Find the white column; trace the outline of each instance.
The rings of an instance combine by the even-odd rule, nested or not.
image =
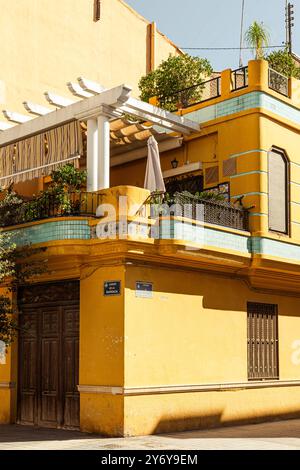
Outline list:
[[[98,190],[110,188],[110,127],[109,118],[101,114],[98,118],[98,150],[99,154],[98,175]]]
[[[98,128],[97,119],[88,119],[87,122],[87,192],[93,192],[98,190]]]

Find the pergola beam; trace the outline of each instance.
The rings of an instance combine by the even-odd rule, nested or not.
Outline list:
[[[110,120],[123,117],[125,112],[144,121],[149,121],[170,133],[189,134],[200,131],[200,125],[188,119],[130,97],[132,89],[124,84],[104,91],[76,102],[50,93],[46,93],[49,102],[60,108],[33,119],[28,116],[21,116],[16,113],[9,113],[6,117],[15,122],[19,122],[24,118],[24,123],[2,132],[0,136],[0,145],[4,146],[50,130],[75,120],[87,122],[87,157],[88,191],[95,191],[108,188],[110,184],[110,166],[111,162],[110,151]],[[93,93],[93,82],[85,83],[85,92]],[[36,114],[43,112],[42,108],[35,107]],[[126,157],[135,159],[138,155],[132,153]],[[114,165],[118,162],[122,155],[114,159]],[[32,113],[34,108],[27,103]],[[80,84],[83,88],[83,78]]]
[[[47,114],[33,119],[28,116],[29,121],[4,131],[0,137],[0,145],[4,145],[38,134],[67,123],[74,120],[86,120],[92,117],[96,118],[103,113],[103,106],[111,106],[113,110],[119,107],[122,107],[129,97],[132,88],[122,85],[105,91],[98,95],[82,100],[76,102],[64,108],[58,109]]]
[[[24,101],[23,104],[26,111],[36,116],[43,116],[53,111],[50,109],[35,103],[33,103],[29,101]]]
[[[5,118],[9,121],[19,124],[25,123],[32,120],[32,117],[15,112],[7,110],[3,110],[3,114]]]

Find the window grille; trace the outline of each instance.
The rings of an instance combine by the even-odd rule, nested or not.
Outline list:
[[[260,303],[255,303],[249,302],[247,306],[247,337],[248,351],[248,380],[274,380],[279,379],[278,342],[278,312],[277,305]]]

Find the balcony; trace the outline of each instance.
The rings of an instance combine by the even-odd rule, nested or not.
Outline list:
[[[248,233],[248,212],[241,208],[233,207],[227,202],[221,202],[206,200],[191,196],[190,199],[179,193],[175,195],[173,204],[151,204],[149,192],[141,188],[120,186],[96,193],[65,193],[63,198],[58,201],[51,198],[37,209],[32,210],[32,201],[27,201],[17,210],[5,214],[0,209],[0,223],[4,230],[8,230],[16,235],[16,242],[20,245],[27,243],[33,244],[62,241],[101,239],[119,239],[124,221],[126,229],[121,238],[138,240],[153,239],[157,240],[182,238],[182,240],[191,241],[197,232],[197,238],[204,226],[217,226],[222,229]],[[101,217],[96,216],[97,207],[105,204]],[[120,196],[127,198],[125,209],[120,207]],[[171,224],[167,230],[166,220],[167,216]],[[120,219],[120,210],[124,212]]]
[[[161,107],[174,111],[184,108],[188,108],[195,105],[206,102],[221,96],[221,77],[219,76],[204,82],[178,91],[171,95],[158,97],[158,100]]]
[[[86,192],[68,192],[58,195],[53,194],[49,195],[45,198],[27,200],[15,205],[10,208],[6,205],[0,208],[0,227],[6,227],[19,225],[49,219],[56,219],[70,217],[95,217],[97,208],[101,203],[102,196],[98,193]]]
[[[190,220],[229,228],[241,231],[249,231],[249,212],[245,209],[241,207],[235,207],[230,203],[224,200],[203,199],[197,196],[187,195],[184,193],[176,193],[172,199],[164,204],[162,200],[157,204],[152,204],[151,209],[152,214],[161,217],[165,215],[169,215],[177,217],[183,217]]]
[[[228,69],[221,72],[218,76],[199,84],[197,84],[185,89],[179,90],[168,96],[162,96],[151,99],[151,102],[169,110],[173,112],[186,110],[183,114],[187,114],[192,112],[190,108],[196,109],[214,105],[226,100],[233,98],[232,94],[242,95],[256,91],[261,91],[280,98],[280,94],[285,99],[293,99],[295,105],[300,107],[299,93],[300,89],[300,81],[294,78],[289,78],[270,68],[268,62],[264,60],[253,60],[248,63],[248,66],[242,67],[235,70]]]

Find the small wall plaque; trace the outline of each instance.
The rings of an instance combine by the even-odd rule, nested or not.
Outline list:
[[[104,296],[116,296],[121,295],[121,281],[105,281],[104,284]]]
[[[4,342],[2,341],[0,341],[0,365],[5,365],[6,363],[6,346]]]
[[[136,297],[143,298],[152,298],[153,296],[153,283],[149,282],[137,281],[136,284]]]

